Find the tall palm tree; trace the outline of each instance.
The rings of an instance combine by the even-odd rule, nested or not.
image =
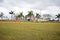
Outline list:
[[[33,11],[28,11],[27,17],[29,17],[29,21],[30,21],[32,16],[34,16]]]
[[[39,21],[38,20],[41,16],[41,14],[40,16],[37,12],[36,15],[37,20],[35,21]]]
[[[30,17],[34,15],[33,12],[34,11],[28,11],[28,12],[27,16]]]
[[[9,14],[11,14],[11,19],[12,21],[12,16],[14,13],[14,11],[10,11]]]
[[[17,17],[21,19],[23,19],[24,16],[22,11],[20,14],[19,13]]]
[[[38,18],[38,19],[42,16],[37,13],[36,14],[36,18]]]
[[[58,22],[60,18],[60,14],[56,15],[56,17],[58,18]]]
[[[2,11],[0,15],[2,21],[3,14],[4,15]]]

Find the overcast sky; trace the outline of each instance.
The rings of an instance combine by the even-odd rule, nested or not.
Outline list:
[[[0,0],[0,11],[4,12],[5,15],[10,15],[7,13],[11,10],[14,10],[16,14],[20,11],[23,12],[21,11],[25,12],[22,14],[26,15],[27,13],[27,11],[32,10],[35,12],[36,12],[40,13],[40,9],[41,10],[41,14],[43,14],[47,13],[48,15],[48,13],[52,15],[57,15],[55,14],[60,13],[60,0]]]
[[[50,6],[55,6],[59,7],[60,5],[60,0],[0,0],[0,6],[3,7],[7,7],[5,8],[9,7],[7,8],[12,7],[26,8],[30,8],[39,9],[45,9]]]

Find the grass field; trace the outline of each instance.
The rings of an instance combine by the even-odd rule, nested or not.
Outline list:
[[[48,23],[50,22],[46,23],[40,23],[42,22],[37,23],[33,22],[0,22],[0,40],[60,40],[60,23],[54,23],[52,22]]]

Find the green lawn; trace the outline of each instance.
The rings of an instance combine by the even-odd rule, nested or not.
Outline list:
[[[0,40],[60,40],[60,23],[55,23],[49,22],[51,23],[47,22],[49,23],[43,23],[39,22],[41,23],[29,22],[15,22],[17,23],[13,22],[0,22]]]

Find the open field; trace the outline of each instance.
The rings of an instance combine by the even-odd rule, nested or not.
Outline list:
[[[38,22],[40,23],[34,22],[4,22],[0,21],[0,40],[60,40],[60,23],[55,23],[57,22],[54,23],[52,22],[48,23],[50,22],[46,23],[48,22],[44,23]]]

